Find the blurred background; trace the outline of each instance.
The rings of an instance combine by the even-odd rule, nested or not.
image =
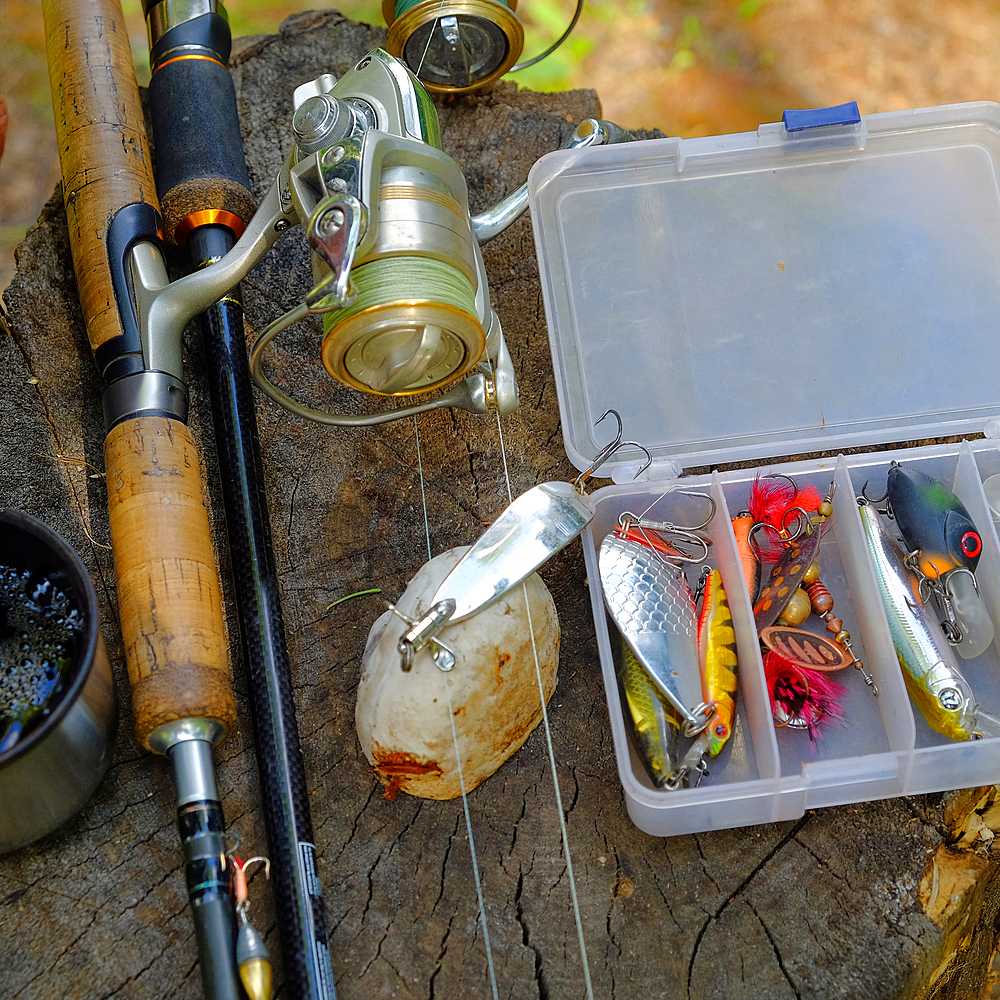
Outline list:
[[[1000,100],[1000,4],[995,0],[669,0],[586,0],[582,17],[569,41],[548,60],[513,77],[521,86],[548,91],[590,86],[598,91],[606,117],[628,127],[658,127],[669,135],[694,136],[755,129],[759,123],[779,120],[783,109],[825,106],[856,99],[863,113],[976,100]],[[10,124],[0,172],[0,290],[8,285],[14,270],[13,252],[59,179],[39,0],[3,0],[0,6],[0,89],[9,104]],[[565,28],[575,0],[520,0],[517,13],[526,27],[525,59],[540,51]],[[284,18],[309,6],[284,0],[228,0],[233,37],[275,32]],[[148,80],[147,44],[140,0],[125,0],[124,5],[140,84]],[[338,8],[351,19],[382,25],[379,0],[342,0]]]

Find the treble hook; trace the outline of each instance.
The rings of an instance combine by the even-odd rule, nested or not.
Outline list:
[[[582,472],[572,481],[572,485],[581,490],[585,482],[595,472],[620,448],[631,446],[637,448],[645,454],[646,462],[639,468],[634,478],[638,478],[652,463],[652,456],[646,447],[635,441],[622,441],[623,426],[620,414],[615,410],[609,407],[595,423],[595,427],[610,414],[614,415],[618,425],[618,429],[616,435],[612,441],[599,451],[588,469]]]
[[[877,504],[887,500],[888,496],[888,487],[882,497],[875,498],[869,497],[866,491],[868,484],[868,480],[866,480],[861,490],[861,496],[868,504]],[[892,517],[891,510],[887,509],[886,512],[887,516]]]

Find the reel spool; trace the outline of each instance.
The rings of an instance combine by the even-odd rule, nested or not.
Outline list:
[[[517,0],[506,3],[501,0],[383,0],[382,11],[389,29],[386,50],[407,64],[429,90],[444,93],[462,93],[491,83],[513,68],[523,49],[525,31],[515,13]]]
[[[464,376],[481,360],[486,347],[486,332],[477,315],[476,295],[480,282],[475,243],[469,219],[443,180],[426,168],[400,165],[383,168],[378,190],[378,225],[370,252],[356,261],[350,275],[358,293],[349,307],[324,314],[323,365],[334,378],[355,388],[379,395],[410,395],[432,391]]]

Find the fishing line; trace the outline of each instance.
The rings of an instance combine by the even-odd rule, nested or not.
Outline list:
[[[413,419],[418,465],[418,469],[423,513],[424,517],[425,535],[429,562],[432,558],[432,554],[429,525],[421,452],[418,426],[416,413],[414,414]]]
[[[440,20],[440,12],[443,8],[445,4],[445,0],[441,0],[438,8],[438,12],[435,16],[434,21],[428,34],[427,40],[420,60],[414,74],[415,76],[420,77],[420,71],[429,49],[430,44],[433,37],[434,31]]]
[[[588,957],[584,937],[582,921],[571,858],[568,836],[547,709],[545,696],[528,597],[526,581],[522,586],[534,659],[542,713],[542,719],[546,740],[554,788],[563,846],[566,862],[570,893],[573,907],[583,968],[587,999],[594,1000]],[[497,423],[509,504],[513,500],[500,414],[497,412]]]
[[[486,950],[489,976],[494,1000],[499,1000],[494,965],[483,896],[478,862],[464,777],[451,697],[449,674],[443,673],[449,720],[451,728],[468,837],[474,878],[477,892],[478,903]],[[428,515],[417,418],[414,414],[414,427],[425,529],[425,533],[429,562],[432,557]]]

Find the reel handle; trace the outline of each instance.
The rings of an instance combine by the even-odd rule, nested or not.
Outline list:
[[[236,722],[235,703],[230,685],[219,584],[201,483],[200,456],[182,420],[141,410],[111,427],[106,442],[106,470],[120,616],[135,710],[137,740],[148,748],[148,735],[158,727],[185,718],[214,718],[228,731]],[[132,306],[118,300],[111,273],[112,259],[104,237],[120,209],[138,204],[155,212],[158,206],[128,37],[118,0],[43,0],[47,52],[71,246],[89,340],[104,362],[126,347],[121,314]],[[137,232],[135,239],[149,241],[149,235]]]

